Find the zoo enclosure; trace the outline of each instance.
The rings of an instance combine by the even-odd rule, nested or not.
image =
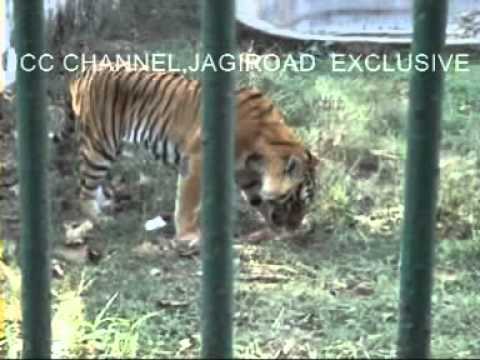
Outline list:
[[[438,138],[440,133],[442,74],[433,72],[413,73],[411,85],[405,224],[402,252],[402,271],[399,337],[399,356],[404,357],[425,357],[430,355],[430,311],[434,241],[434,220],[438,174]],[[50,358],[50,290],[47,192],[46,187],[46,172],[47,166],[45,112],[46,100],[44,75],[39,71],[27,72],[17,69],[17,88],[19,161],[22,209],[22,234],[21,239],[22,259],[23,325],[24,345],[23,356],[29,358]],[[207,131],[206,166],[205,176],[211,176],[217,187],[204,190],[205,214],[204,227],[206,231],[203,252],[203,312],[204,316],[202,352],[204,356],[231,357],[232,351],[231,297],[232,293],[231,266],[231,205],[233,145],[232,76],[221,72],[205,74],[206,95],[204,105],[213,104],[218,98],[221,103],[204,108],[204,125]],[[415,25],[413,52],[431,54],[440,53],[444,45],[447,16],[447,0],[415,0]],[[45,48],[43,1],[15,0],[16,50],[19,54],[41,54]],[[233,50],[233,1],[224,1],[220,7],[214,6],[215,1],[205,1],[204,38],[206,49],[218,57],[221,53]],[[229,174],[220,182],[217,174]],[[221,121],[226,117],[229,121]]]

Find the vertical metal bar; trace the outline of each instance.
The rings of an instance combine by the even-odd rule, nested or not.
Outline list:
[[[444,75],[437,61],[436,70],[432,64],[427,72],[413,71],[410,86],[410,103],[406,173],[405,208],[403,236],[401,250],[401,267],[398,352],[399,358],[425,358],[430,356],[431,319],[431,297],[433,282],[434,247],[435,239],[435,217],[439,168],[439,144],[441,129],[443,81]],[[416,0],[414,6],[414,38],[412,56],[425,55],[430,59],[441,54],[444,46],[447,18],[447,0]]]
[[[234,73],[220,70],[216,71],[209,67],[203,74],[203,125],[203,146],[202,209],[201,215],[202,229],[202,267],[203,271],[202,284],[202,358],[232,358],[232,229],[233,208],[234,168]],[[219,64],[222,54],[234,54],[235,44],[234,0],[203,0],[202,28],[204,49],[204,56],[210,56],[215,64]]]
[[[46,95],[45,74],[37,67],[32,71],[26,71],[37,64],[33,57],[37,59],[45,52],[44,13],[42,0],[14,0],[15,38],[16,51],[18,59],[16,78],[16,98],[18,141],[18,156],[20,187],[21,215],[21,240],[20,244],[22,276],[22,310],[23,358],[50,358],[51,336],[50,311],[50,245],[48,240],[47,169]],[[26,53],[33,55],[25,57],[23,65],[21,60]]]

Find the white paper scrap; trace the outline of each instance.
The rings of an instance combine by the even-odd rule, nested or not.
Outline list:
[[[146,220],[145,227],[144,225],[146,231],[152,231],[165,227],[167,224],[165,220],[160,216],[158,216],[154,218],[147,221]]]

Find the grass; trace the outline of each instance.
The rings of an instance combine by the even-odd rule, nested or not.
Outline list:
[[[396,344],[399,270],[398,266],[405,154],[408,78],[406,74],[359,73],[341,74],[329,72],[329,61],[324,60],[310,73],[258,73],[240,74],[239,83],[258,86],[267,92],[283,110],[289,122],[322,159],[319,175],[321,191],[311,216],[316,222],[315,232],[302,239],[280,242],[272,240],[258,245],[235,244],[235,356],[243,358],[302,357],[354,358],[391,357],[395,355]],[[115,220],[94,231],[93,240],[107,242],[106,256],[97,266],[69,264],[64,280],[54,280],[54,356],[104,358],[114,357],[169,358],[199,357],[199,301],[199,258],[180,258],[167,248],[164,237],[144,232],[143,223],[160,211],[173,211],[175,175],[142,155],[132,158],[126,157],[116,165],[115,174],[122,174],[133,198]],[[437,254],[432,312],[433,316],[432,351],[434,357],[473,358],[480,356],[479,326],[480,322],[478,288],[480,277],[477,264],[480,251],[479,201],[475,198],[480,188],[479,156],[480,152],[480,83],[471,80],[480,72],[480,64],[471,64],[471,73],[449,73],[446,79],[444,132],[442,142]],[[7,339],[2,346],[12,358],[19,353],[18,311],[8,310]],[[18,309],[18,274],[14,268],[7,280],[11,309]],[[54,179],[55,194],[65,194],[76,184],[73,176],[69,179]],[[193,52],[177,52],[176,61],[188,62]],[[139,184],[140,172],[152,181]],[[55,224],[56,234],[61,242],[61,225]],[[54,207],[55,215],[61,212],[58,203]],[[236,226],[242,231],[242,217]],[[173,51],[162,47],[161,52]]]

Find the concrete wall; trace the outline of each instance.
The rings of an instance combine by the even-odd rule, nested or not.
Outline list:
[[[265,32],[293,38],[315,40],[326,40],[341,36],[349,36],[353,39],[368,36],[388,36],[393,39],[402,35],[401,42],[408,42],[413,28],[412,19],[412,8],[413,0],[330,0],[243,0],[237,2],[237,17],[244,23]],[[462,37],[459,27],[461,23],[460,16],[467,12],[473,13],[480,12],[480,0],[449,0],[449,20],[448,33],[450,38]]]

